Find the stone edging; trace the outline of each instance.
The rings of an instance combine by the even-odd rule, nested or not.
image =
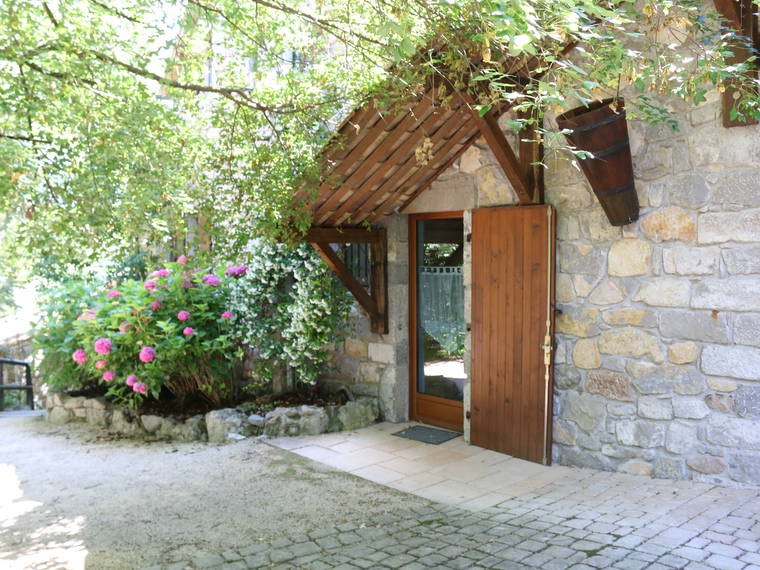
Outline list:
[[[51,392],[45,397],[46,420],[55,424],[82,422],[130,437],[152,436],[181,442],[202,441],[221,443],[262,435],[272,437],[310,435],[356,429],[368,426],[379,419],[379,408],[376,398],[363,397],[340,406],[319,407],[306,405],[290,408],[277,408],[263,416],[256,414],[248,415],[233,408],[214,410],[204,415],[198,415],[182,420],[177,418],[152,415],[141,415],[129,409],[117,408],[101,398],[85,398]]]

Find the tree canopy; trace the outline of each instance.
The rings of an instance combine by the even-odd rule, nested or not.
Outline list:
[[[180,250],[197,223],[213,238],[221,257],[233,255],[253,236],[291,236],[309,226],[308,213],[292,202],[293,191],[321,175],[319,153],[347,111],[373,97],[402,101],[437,77],[443,94],[455,89],[471,89],[483,111],[502,100],[526,110],[564,107],[570,102],[583,102],[630,84],[639,89],[638,115],[650,121],[667,120],[667,106],[653,103],[652,94],[668,94],[699,104],[709,89],[730,84],[744,90],[736,112],[757,117],[757,82],[745,72],[755,64],[753,57],[737,63],[730,57],[740,39],[704,2],[694,0],[654,2],[575,0],[231,0],[19,0],[0,4],[0,210],[8,215],[0,261],[23,255],[62,274],[168,245]],[[528,82],[514,78],[508,62],[534,60],[537,76]]]

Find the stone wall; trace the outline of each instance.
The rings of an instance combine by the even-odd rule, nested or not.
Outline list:
[[[760,321],[760,127],[722,128],[717,93],[707,104],[678,114],[679,131],[629,121],[633,162],[642,213],[640,221],[620,229],[608,225],[588,186],[572,165],[553,160],[547,173],[547,200],[558,208],[557,302],[563,314],[557,316],[557,352],[555,360],[555,458],[559,463],[685,479],[760,485]]]
[[[368,397],[360,398],[343,404],[321,407],[304,405],[298,407],[276,408],[263,416],[256,414],[248,414],[234,408],[219,409],[187,418],[142,414],[128,408],[116,407],[101,398],[89,398],[46,391],[43,400],[46,420],[54,424],[83,422],[124,436],[185,442],[206,441],[213,443],[224,443],[261,435],[272,437],[299,436],[358,429],[372,424],[377,420],[379,413],[377,399]]]
[[[556,291],[558,308],[555,362],[554,459],[563,464],[714,482],[760,485],[760,125],[727,129],[721,126],[718,93],[694,110],[683,107],[677,114],[679,130],[628,121],[642,219],[621,229],[610,225],[584,178],[571,162],[549,154],[546,174],[546,200],[558,210],[558,234]],[[455,210],[514,204],[515,195],[482,138],[403,213]],[[362,356],[356,359],[371,368],[380,351],[370,352],[371,342],[388,344],[387,360],[403,362],[408,340],[394,320],[399,337],[347,342],[347,348]],[[408,268],[396,258],[390,309],[403,318],[409,292],[398,279]],[[398,232],[389,233],[390,247],[407,249]],[[405,215],[391,221],[405,227]]]
[[[389,333],[384,335],[370,332],[368,318],[362,309],[355,304],[351,321],[352,331],[348,338],[334,353],[329,377],[347,384],[354,395],[375,397],[379,400],[382,419],[397,422],[408,420],[409,406],[408,293],[408,220],[406,216],[396,216],[386,224],[388,239],[388,265]]]

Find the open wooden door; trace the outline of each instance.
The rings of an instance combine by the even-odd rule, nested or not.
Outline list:
[[[552,395],[551,358],[553,341],[554,265],[555,224],[553,207],[545,205],[490,208],[473,210],[472,217],[471,427],[471,443],[531,461],[547,464],[551,463]]]

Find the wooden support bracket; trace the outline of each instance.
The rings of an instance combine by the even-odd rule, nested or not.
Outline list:
[[[519,155],[520,161],[523,167],[527,184],[532,193],[533,202],[539,204],[543,204],[544,200],[544,167],[540,164],[543,160],[543,145],[540,141],[537,129],[541,127],[540,118],[535,122],[518,132],[519,142]],[[530,117],[527,113],[518,113],[518,117],[522,119]]]
[[[490,111],[482,116],[475,108],[475,102],[469,93],[459,92],[458,94],[469,107],[473,118],[478,126],[481,133],[490,147],[506,176],[516,193],[521,204],[529,204],[534,203],[534,189],[526,177],[526,170],[523,164],[518,160],[500,128],[496,116]]]
[[[753,49],[756,54],[760,47],[760,24],[756,6],[752,0],[714,0],[716,9],[738,33],[745,37],[750,42],[751,47],[740,43],[733,47],[734,55],[728,59],[728,63],[737,63],[745,61],[752,53]],[[731,118],[731,112],[737,102],[738,90],[729,84],[722,95],[722,117],[724,128],[757,124],[757,119],[751,118],[744,120]],[[758,68],[756,63],[754,68],[746,74],[753,79],[758,79]]]
[[[351,228],[343,230],[336,228],[311,228],[306,236],[306,240],[310,243],[370,317],[371,331],[380,334],[388,334],[387,263],[387,234],[384,228],[369,230]],[[369,292],[361,285],[332,247],[332,243],[369,243],[371,248],[371,275]]]

